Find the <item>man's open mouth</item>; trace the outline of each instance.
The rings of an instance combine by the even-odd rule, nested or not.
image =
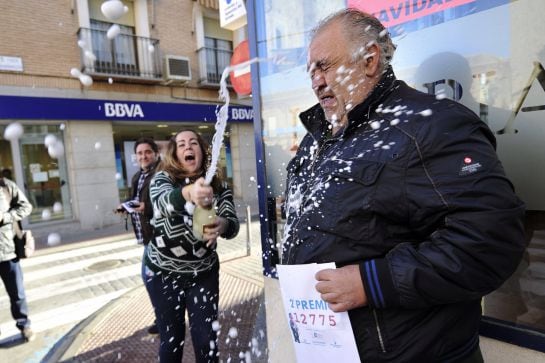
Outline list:
[[[322,106],[323,107],[331,107],[335,105],[336,101],[334,97],[330,95],[320,96],[320,103]]]

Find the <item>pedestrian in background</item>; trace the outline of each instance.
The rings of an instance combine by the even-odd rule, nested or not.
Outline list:
[[[151,293],[160,335],[159,357],[162,363],[182,361],[185,336],[185,312],[188,311],[190,332],[197,362],[218,362],[218,355],[216,327],[218,316],[219,292],[219,260],[216,250],[216,243],[219,236],[229,239],[235,237],[239,229],[239,223],[237,218],[231,190],[227,186],[218,176],[214,176],[210,186],[205,184],[204,177],[207,169],[208,147],[201,135],[189,130],[183,130],[170,139],[166,152],[151,183],[150,194],[154,209],[154,225],[155,237],[151,240],[145,260],[147,278],[146,283]],[[205,226],[202,241],[193,234],[192,223],[194,205],[205,208],[215,207],[216,217],[212,222]]]
[[[144,245],[144,255],[145,257],[148,244],[153,237],[153,228],[150,221],[153,217],[153,209],[149,194],[149,186],[159,160],[159,151],[158,146],[154,140],[150,138],[144,137],[137,140],[134,146],[134,150],[138,164],[140,168],[138,172],[134,174],[131,181],[130,198],[125,203],[131,203],[133,212],[128,213],[121,204],[116,210],[130,215],[137,242]],[[153,334],[158,334],[156,322],[148,328],[148,333]],[[143,256],[142,263],[141,274],[145,285],[146,280],[144,258]]]
[[[308,66],[312,86],[319,103],[299,116],[307,131],[295,157],[289,162],[286,203],[287,218],[283,247],[283,263],[296,264],[336,262],[337,268],[318,271],[316,289],[334,312],[348,311],[361,361],[375,362],[483,362],[479,346],[479,325],[481,317],[481,298],[499,287],[517,268],[526,245],[523,225],[524,205],[516,196],[495,152],[495,138],[489,128],[471,111],[459,103],[419,92],[396,79],[390,64],[395,48],[386,29],[374,16],[352,9],[345,9],[323,20],[314,31],[309,47]]]
[[[32,206],[23,193],[14,182],[4,177],[0,178],[0,275],[10,300],[10,307],[12,316],[16,321],[16,326],[21,332],[23,339],[28,342],[34,339],[35,335],[31,328],[31,322],[28,316],[28,308],[23,279],[23,273],[18,259],[15,252],[14,237],[14,224],[20,221],[31,213]]]

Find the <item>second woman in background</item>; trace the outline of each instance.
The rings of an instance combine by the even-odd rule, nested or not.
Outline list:
[[[238,233],[239,223],[236,214],[231,191],[216,175],[208,187],[203,179],[207,168],[207,144],[199,134],[189,130],[178,132],[170,141],[164,156],[150,185],[150,194],[154,209],[154,228],[155,236],[150,243],[145,260],[147,277],[146,284],[151,293],[160,335],[159,357],[161,362],[180,362],[182,358],[185,338],[185,312],[187,308],[189,319],[189,328],[197,362],[218,362],[217,335],[213,325],[218,318],[219,292],[219,259],[215,249],[217,237],[232,238]],[[192,228],[193,206],[208,207],[212,204],[216,211],[216,219],[205,227],[202,241],[194,236]]]

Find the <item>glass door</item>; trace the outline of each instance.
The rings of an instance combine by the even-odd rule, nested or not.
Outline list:
[[[64,152],[56,158],[50,155],[44,143],[46,135],[52,135],[62,143],[63,137],[62,131],[58,125],[30,125],[24,127],[25,131],[20,140],[20,150],[25,191],[27,197],[34,207],[32,213],[29,217],[29,223],[45,222],[51,220],[71,219],[72,214],[68,184],[66,161]]]

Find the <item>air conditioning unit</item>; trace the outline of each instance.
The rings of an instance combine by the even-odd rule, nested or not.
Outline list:
[[[186,82],[191,80],[191,70],[189,58],[181,56],[167,55],[165,57],[165,68],[164,76],[167,81],[181,81]]]

